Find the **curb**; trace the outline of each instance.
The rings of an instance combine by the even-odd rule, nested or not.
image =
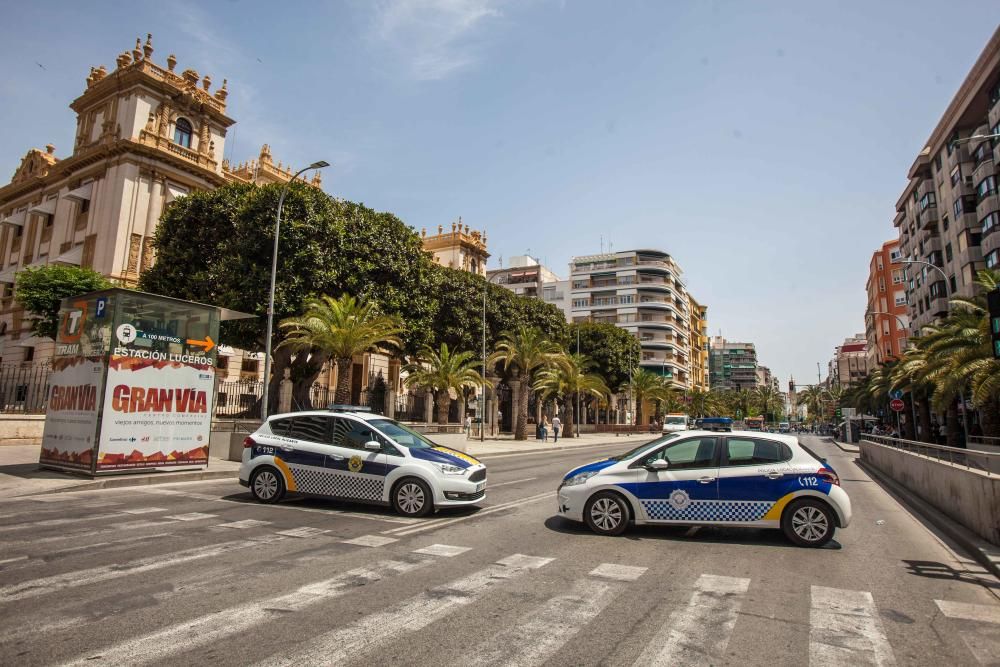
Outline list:
[[[59,493],[142,486],[147,486],[171,483],[201,481],[234,478],[238,478],[238,470],[208,471],[210,470],[201,471],[181,472],[127,477],[120,477],[94,480],[80,484],[24,494],[14,497],[21,497]]]
[[[860,448],[850,448],[846,446],[832,438],[824,438],[828,441],[836,446],[842,451],[846,453],[856,454],[860,454]]]
[[[874,467],[857,458],[856,464],[905,503],[961,547],[994,576],[1000,579],[1000,548],[988,542],[941,512],[912,492]]]

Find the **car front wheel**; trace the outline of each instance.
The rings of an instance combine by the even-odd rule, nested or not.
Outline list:
[[[258,501],[262,503],[269,504],[277,503],[285,494],[285,485],[283,477],[277,470],[271,467],[263,467],[256,470],[250,478],[249,488],[252,496]]]
[[[832,539],[835,531],[835,523],[833,514],[829,507],[821,501],[807,498],[792,503],[782,515],[781,526],[785,535],[790,541],[798,546],[815,548],[824,546]]]
[[[433,510],[433,499],[429,486],[421,480],[413,478],[408,478],[401,481],[395,488],[392,495],[392,505],[394,510],[401,515],[409,517],[423,517]]]
[[[584,509],[584,519],[588,526],[596,533],[601,535],[614,536],[622,534],[627,529],[629,518],[629,510],[625,501],[618,495],[608,492],[595,494],[587,502]]]

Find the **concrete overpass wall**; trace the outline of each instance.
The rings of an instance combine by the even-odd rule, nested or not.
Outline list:
[[[946,515],[996,546],[1000,544],[1000,475],[975,470],[862,439],[860,446],[861,460],[901,484]]]

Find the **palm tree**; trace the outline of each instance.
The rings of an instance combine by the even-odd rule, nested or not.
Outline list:
[[[402,344],[398,336],[403,330],[401,319],[396,316],[381,314],[373,303],[365,303],[346,293],[335,299],[326,295],[306,301],[304,314],[300,317],[287,318],[280,323],[280,327],[288,330],[287,338],[277,347],[288,347],[297,351],[317,349],[334,360],[337,368],[337,383],[334,402],[342,404],[350,402],[352,360],[355,355],[371,352],[385,352],[388,347],[398,347]]]
[[[823,407],[826,401],[826,391],[821,385],[812,385],[807,388],[801,393],[800,400],[807,408],[810,419],[814,422],[818,421],[823,412]]]
[[[765,421],[774,421],[774,417],[782,410],[782,404],[780,394],[772,385],[762,385],[755,388],[754,394],[758,407],[765,418]]]
[[[713,400],[713,396],[711,392],[698,389],[693,389],[687,392],[688,406],[691,416],[696,417],[707,417],[710,411],[710,406]]]
[[[538,329],[522,327],[514,332],[504,332],[488,362],[491,366],[499,363],[504,370],[512,373],[512,380],[519,388],[518,405],[516,406],[515,439],[526,440],[528,405],[528,394],[533,373],[538,369],[552,365],[563,356],[559,345],[551,341]]]
[[[636,425],[643,425],[643,418],[642,405],[644,400],[659,402],[668,400],[673,391],[661,376],[646,369],[641,368],[633,374],[631,386],[632,395],[636,403]]]
[[[446,424],[451,402],[451,390],[460,396],[466,388],[480,387],[486,382],[478,370],[482,365],[473,352],[452,352],[446,343],[442,343],[439,351],[425,345],[414,361],[403,368],[409,373],[405,381],[406,385],[426,388],[436,392],[437,424]]]
[[[590,372],[596,366],[586,355],[566,354],[559,362],[538,372],[533,387],[545,401],[550,398],[561,399],[566,408],[564,431],[566,437],[574,437],[575,404],[577,396],[606,399],[611,392],[600,375]]]

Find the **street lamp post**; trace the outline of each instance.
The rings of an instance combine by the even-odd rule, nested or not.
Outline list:
[[[280,194],[276,217],[270,283],[267,317],[265,363],[261,413],[263,421],[267,419],[269,410],[268,400],[271,364],[274,301],[281,216],[284,201],[291,184],[299,175],[310,169],[319,169],[329,166],[328,162],[321,160],[313,163],[295,173],[290,180],[286,182]]]
[[[902,259],[898,259],[892,264],[914,264],[927,266],[937,271],[942,277],[942,281],[945,287],[946,298],[950,301],[952,296],[948,277],[942,268],[930,262],[922,260]],[[969,438],[968,429],[966,403],[963,390],[959,397],[962,405],[963,429],[966,444]],[[1000,135],[976,135],[976,136],[958,140],[952,143],[958,143],[964,141],[981,138],[986,139],[1000,136]]]
[[[485,384],[487,369],[486,328],[486,318],[487,296],[488,284],[492,283],[492,278],[487,275],[484,283],[483,292],[482,315],[482,352],[483,374],[484,384],[482,390],[482,396],[480,400],[480,424],[481,436],[480,441],[484,443],[485,437],[485,419],[486,415],[485,406]],[[499,273],[494,275],[500,275]]]
[[[973,135],[969,137],[956,139],[951,142],[951,146],[954,147],[961,143],[966,143],[971,141],[978,140],[995,139],[1000,138],[1000,134],[996,133],[991,134],[983,135]]]
[[[576,399],[576,432],[575,437],[580,437],[580,425],[582,421],[580,395],[579,388],[577,385]],[[577,354],[579,358],[581,353],[580,332],[580,326],[578,323],[577,328]],[[578,385],[578,377],[577,379],[577,383]]]

